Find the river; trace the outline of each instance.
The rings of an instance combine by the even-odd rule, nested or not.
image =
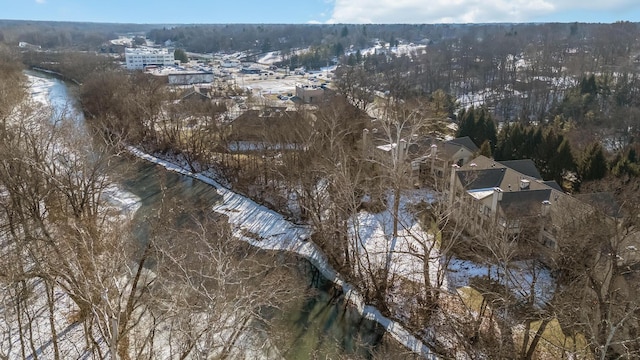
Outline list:
[[[317,275],[315,268],[305,260],[298,260],[298,273],[309,286],[311,295],[302,300],[289,303],[286,308],[271,314],[278,327],[285,329],[286,338],[271,343],[287,344],[278,351],[286,359],[320,358],[324,359],[347,358],[372,358],[376,349],[383,349],[387,352],[401,352],[399,345],[386,337],[384,328],[375,322],[365,319],[349,306],[345,306],[343,297],[340,291],[336,292],[332,283]],[[212,204],[222,200],[214,187],[189,177],[170,172],[159,166],[137,159],[128,157],[122,160],[127,163],[126,171],[122,172],[122,166],[113,177],[119,182],[120,187],[138,200],[139,207],[134,218],[144,218],[141,214],[145,214],[157,206],[161,198],[174,199],[188,203]],[[54,111],[64,111],[82,121],[82,115],[76,109],[72,95],[64,82],[41,73],[27,72],[32,82],[32,97],[47,101],[55,107]]]

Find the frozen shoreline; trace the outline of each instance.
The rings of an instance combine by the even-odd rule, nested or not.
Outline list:
[[[322,251],[313,243],[307,240],[310,234],[310,229],[306,226],[294,224],[287,220],[280,214],[228,189],[212,178],[200,173],[194,173],[177,164],[146,153],[135,147],[128,145],[127,149],[132,155],[161,166],[168,170],[199,180],[215,187],[223,198],[222,204],[213,205],[213,210],[228,216],[229,222],[233,227],[233,235],[239,239],[259,248],[270,250],[288,251],[302,256],[314,265],[326,279],[341,287],[345,294],[345,299],[352,304],[363,317],[376,322],[383,326],[391,336],[412,352],[429,359],[437,359],[436,355],[420,340],[414,336],[400,324],[382,315],[379,310],[372,306],[366,305],[361,295],[349,284],[331,267]]]

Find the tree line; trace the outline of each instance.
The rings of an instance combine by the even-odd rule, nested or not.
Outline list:
[[[316,231],[313,240],[320,244],[334,265],[359,287],[366,299],[388,314],[393,310],[388,297],[399,278],[390,277],[391,269],[373,267],[367,257],[377,255],[360,253],[360,238],[351,236],[352,228],[359,226],[351,217],[365,207],[375,213],[388,206],[395,216],[393,233],[401,229],[395,202],[414,185],[407,181],[408,166],[395,155],[375,157],[367,149],[363,129],[373,126],[362,111],[378,105],[386,115],[376,120],[379,136],[392,144],[402,137],[430,129],[432,120],[451,114],[451,94],[435,91],[424,97],[409,84],[410,76],[394,69],[394,61],[379,61],[390,70],[385,73],[368,72],[364,62],[344,68],[339,83],[344,92],[313,114],[303,112],[286,131],[271,131],[264,126],[262,137],[268,145],[259,152],[231,152],[227,147],[238,129],[223,126],[225,109],[213,104],[199,106],[186,101],[182,104],[165,100],[177,100],[177,96],[142,74],[98,73],[86,82],[81,92],[81,101],[91,120],[110,136],[141,144],[151,151],[174,151],[190,159],[194,169],[201,169],[203,163],[221,164],[221,172],[236,189],[282,211],[293,198],[300,205],[299,218],[292,210],[290,217],[311,223]],[[493,296],[492,311],[463,320],[447,318],[460,329],[477,329],[478,336],[472,332],[460,343],[471,353],[482,350],[504,355],[517,351],[514,342],[480,328],[486,316],[508,322],[512,318],[498,314],[523,313],[527,326],[538,320],[551,321],[555,315],[565,324],[570,324],[572,334],[587,334],[591,352],[598,354],[622,353],[626,345],[630,354],[636,352],[634,293],[622,294],[616,284],[635,275],[617,266],[616,257],[624,253],[635,223],[633,216],[624,216],[624,228],[595,214],[592,218],[575,218],[574,226],[562,230],[558,274],[565,280],[550,306],[540,310],[536,307],[536,294],[531,292],[525,303],[512,297],[510,290],[497,286],[492,279],[480,289]],[[564,182],[567,171],[576,171],[586,180],[603,176],[603,147],[599,144],[573,146],[574,124],[559,117],[552,124],[537,124],[527,120],[504,125],[496,132],[496,122],[486,108],[472,108],[459,115],[460,128],[497,159],[532,158],[545,175]],[[409,305],[416,332],[428,321],[436,319],[452,298],[431,281],[431,274],[426,270],[423,283],[412,292],[417,302]],[[426,226],[433,225],[445,235],[439,248],[446,264],[453,258],[455,249],[465,244],[461,225],[451,220],[451,210],[442,204],[421,209]],[[528,256],[512,241],[487,232],[479,237],[483,240],[471,250],[484,249],[495,267],[512,268],[514,260]],[[434,242],[417,239],[421,251],[409,251],[422,264],[429,264]],[[521,358],[532,357],[544,325],[531,334],[534,341],[521,347]],[[577,90],[583,96],[594,93],[593,82],[587,76]],[[390,92],[382,101],[375,93],[378,85],[367,81],[369,74]],[[629,183],[616,189],[618,195],[626,194],[638,183],[632,179],[619,179]],[[621,161],[630,165],[637,162],[634,150],[628,149]],[[528,244],[532,253],[537,237],[517,239]],[[436,274],[435,284],[442,283],[447,266]],[[638,214],[632,203],[625,203],[627,214]],[[527,270],[538,275],[539,265],[532,261]],[[614,276],[603,279],[599,276],[601,268]],[[586,315],[578,311],[588,304],[593,311]],[[282,151],[282,145],[296,144],[293,151]],[[616,179],[607,179],[600,186],[614,183]],[[604,252],[588,250],[601,246]],[[575,248],[584,249],[577,258]],[[605,175],[611,165],[604,163]],[[581,234],[579,244],[574,234]],[[390,190],[395,196],[387,199]],[[263,118],[262,125],[271,124]]]

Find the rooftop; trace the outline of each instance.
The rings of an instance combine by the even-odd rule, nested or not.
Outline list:
[[[464,136],[466,137],[455,138],[448,141],[445,143],[460,145],[465,147],[471,151],[472,152],[477,152],[479,149],[475,143],[468,136]]]
[[[168,49],[164,48],[149,48],[143,47],[145,48],[125,48],[125,54],[138,54],[142,55],[153,54],[169,54],[169,53]]]

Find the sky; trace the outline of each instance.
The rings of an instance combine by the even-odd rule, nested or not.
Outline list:
[[[249,23],[477,23],[502,22],[592,22],[609,23],[617,21],[640,22],[640,0],[634,0],[235,0],[187,0],[179,1],[149,0],[0,0],[0,19],[100,22],[160,24]]]

